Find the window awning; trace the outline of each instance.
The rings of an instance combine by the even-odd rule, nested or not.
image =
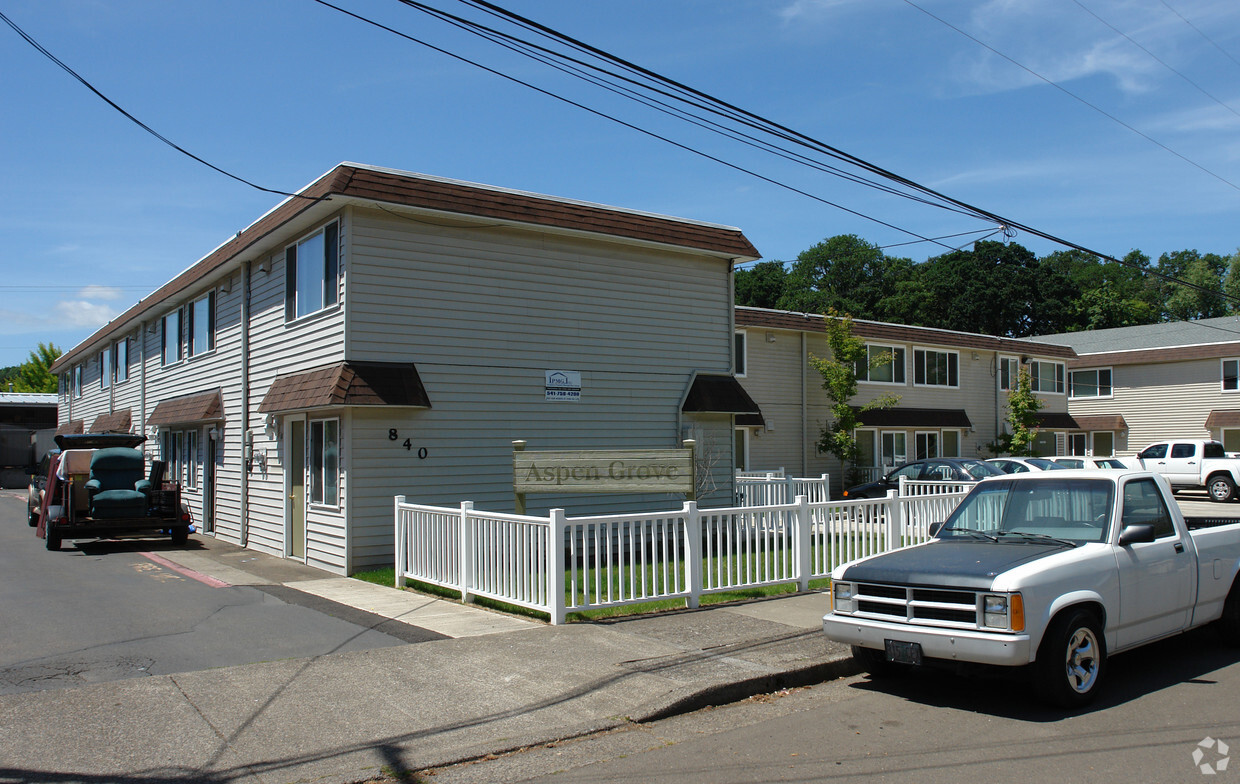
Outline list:
[[[1047,413],[1036,413],[1038,429],[1057,430],[1077,430],[1082,429],[1071,415],[1065,412],[1051,412]]]
[[[929,428],[970,429],[972,425],[964,409],[932,409],[895,407],[884,409],[876,409],[860,412],[858,416],[861,424],[868,427],[912,428],[925,427]]]
[[[81,434],[85,432],[83,419],[71,420],[57,427],[54,435]]]
[[[128,433],[131,429],[132,424],[131,409],[125,409],[108,414],[102,414],[96,418],[90,428],[89,433]]]
[[[1208,429],[1212,428],[1231,427],[1240,427],[1240,410],[1212,410],[1206,420],[1205,427]]]
[[[318,408],[348,406],[397,406],[430,408],[431,404],[414,364],[373,362],[346,361],[304,372],[276,377],[259,407],[259,413],[278,413]]]
[[[711,413],[761,416],[761,411],[757,404],[748,394],[734,376],[726,374],[699,374],[694,377],[680,409],[685,413]]]
[[[218,421],[224,418],[221,390],[217,389],[209,392],[194,394],[164,400],[158,403],[146,420],[147,425],[165,425],[212,421]]]
[[[1081,430],[1092,431],[1127,431],[1128,427],[1122,415],[1118,414],[1103,414],[1101,415],[1073,415],[1073,419]],[[1238,410],[1235,414],[1240,415]]]

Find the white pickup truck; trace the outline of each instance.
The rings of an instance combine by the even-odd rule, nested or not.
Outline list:
[[[832,572],[832,610],[822,621],[827,638],[851,645],[854,657],[873,674],[903,665],[972,663],[1026,669],[1041,695],[1062,706],[1084,705],[1095,697],[1106,670],[1107,656],[1213,622],[1230,644],[1240,644],[1240,519],[1184,518],[1164,478],[1150,472],[1064,470],[988,478],[975,486],[927,543],[843,564]]]
[[[1173,489],[1190,488],[1206,488],[1212,501],[1226,502],[1236,497],[1237,489],[1240,485],[1240,459],[1228,457],[1222,444],[1216,441],[1191,439],[1160,442],[1149,445],[1135,457],[1136,467],[1161,474],[1167,478]]]

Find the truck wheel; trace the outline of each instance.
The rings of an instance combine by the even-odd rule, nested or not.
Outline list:
[[[1235,492],[1235,485],[1231,479],[1224,475],[1217,475],[1212,477],[1208,480],[1207,487],[1211,500],[1217,502],[1227,502],[1233,499]]]
[[[1098,622],[1093,614],[1083,609],[1066,611],[1052,622],[1039,648],[1034,667],[1035,686],[1044,698],[1061,707],[1077,707],[1085,705],[1094,699],[1103,675],[1106,659],[1104,638]]]
[[[174,545],[184,545],[188,541],[189,531],[188,526],[174,526],[171,530],[171,540]]]
[[[45,545],[47,550],[52,551],[59,551],[61,548],[61,537],[58,532],[54,532],[53,527],[49,524],[45,530]]]

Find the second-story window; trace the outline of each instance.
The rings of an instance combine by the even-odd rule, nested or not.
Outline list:
[[[215,292],[213,291],[207,295],[195,301],[186,308],[187,318],[186,332],[188,336],[188,355],[192,357],[211,351],[215,348]]]
[[[184,340],[181,325],[181,309],[170,312],[163,317],[161,321],[162,364],[166,366],[180,362],[184,355]]]
[[[113,375],[114,379],[118,383],[128,380],[128,338],[123,338],[114,345],[114,353],[115,361]]]
[[[1000,357],[998,370],[999,378],[999,389],[1006,391],[1013,389],[1017,383],[1019,372],[1019,362],[1017,358],[1013,357]]]
[[[324,309],[337,303],[338,294],[338,224],[332,223],[286,248],[286,321],[291,321]]]
[[[747,333],[743,331],[738,331],[734,333],[734,374],[738,377],[743,377],[746,375],[747,363]]]
[[[1029,366],[1032,390],[1038,392],[1060,394],[1064,393],[1064,363],[1031,360]]]
[[[914,384],[921,386],[938,386],[959,387],[958,368],[958,353],[949,351],[939,351],[924,349],[914,349]]]
[[[855,371],[857,380],[862,382],[879,383],[905,384],[905,348],[896,346],[876,345],[866,345],[867,354],[864,363],[858,362]],[[879,358],[886,358],[882,363],[874,364]]]
[[[72,398],[80,398],[82,394],[83,366],[79,364],[74,366],[72,373]]]
[[[1240,359],[1224,359],[1222,362],[1222,391],[1240,391]]]
[[[101,350],[100,357],[100,387],[104,389],[108,388],[111,384],[113,375],[112,362],[112,349],[110,346]]]
[[[1073,398],[1094,397],[1112,397],[1112,371],[1108,368],[1090,370],[1072,371],[1069,375],[1069,396]]]

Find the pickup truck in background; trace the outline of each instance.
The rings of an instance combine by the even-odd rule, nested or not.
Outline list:
[[[1240,458],[1227,457],[1222,444],[1216,441],[1184,439],[1154,443],[1142,450],[1134,459],[1134,467],[1161,474],[1166,477],[1173,489],[1206,488],[1212,501],[1225,502],[1234,499],[1240,486]]]
[[[872,675],[905,665],[972,664],[1024,669],[1041,695],[1060,706],[1081,706],[1094,698],[1104,678],[1108,656],[1213,622],[1228,643],[1240,646],[1240,519],[1184,518],[1165,478],[1145,471],[1064,470],[987,478],[975,486],[943,524],[932,527],[932,541],[844,564],[832,571],[832,610],[822,621],[827,638],[852,646],[853,655]]]

